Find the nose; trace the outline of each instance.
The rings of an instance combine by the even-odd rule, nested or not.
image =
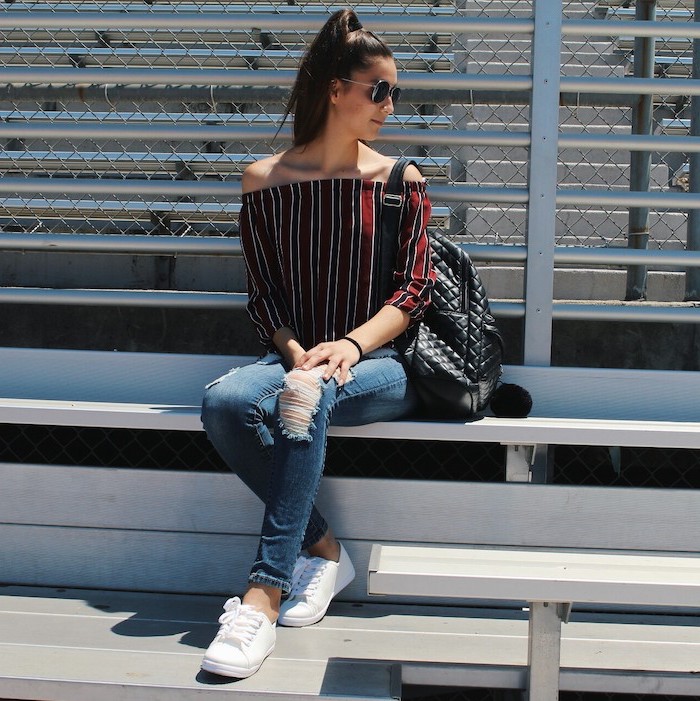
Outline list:
[[[388,115],[389,114],[393,114],[394,112],[394,106],[393,99],[391,96],[387,96],[382,107],[382,109],[386,111]]]

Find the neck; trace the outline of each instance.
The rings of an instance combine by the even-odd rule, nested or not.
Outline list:
[[[345,141],[329,138],[325,133],[300,149],[299,155],[306,167],[317,172],[321,177],[338,177],[345,176],[352,177],[359,172],[361,152],[362,145],[355,139]]]

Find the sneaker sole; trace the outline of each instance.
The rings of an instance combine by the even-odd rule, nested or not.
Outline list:
[[[267,657],[271,654],[274,649],[274,645],[266,652],[262,661],[255,668],[241,668],[211,661],[204,659],[201,665],[202,670],[222,676],[233,678],[246,678],[251,676],[258,671]]]
[[[356,575],[353,568],[352,576],[341,582],[337,582],[327,606],[321,611],[313,616],[306,618],[298,618],[288,619],[281,614],[277,620],[277,624],[287,627],[304,627],[318,622],[324,617],[333,598],[353,581]]]

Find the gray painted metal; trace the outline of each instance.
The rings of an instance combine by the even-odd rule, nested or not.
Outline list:
[[[561,652],[561,621],[558,605],[545,602],[534,602],[530,604],[529,621],[528,644],[528,701],[557,701],[559,697],[559,676]]]
[[[214,86],[271,86],[288,87],[292,85],[297,71],[289,69],[256,70],[137,68],[82,68],[44,67],[0,67],[0,83],[20,84],[71,85],[121,85],[184,86],[208,84]],[[530,76],[506,75],[462,74],[442,72],[425,74],[418,72],[402,72],[401,84],[407,88],[438,90],[502,90],[506,91],[531,90]]]
[[[695,399],[700,395],[700,374],[691,372],[585,368],[508,366],[504,370],[503,380],[527,387],[536,399],[528,419],[502,419],[486,416],[471,422],[428,422],[403,421],[348,428],[333,427],[333,435],[412,439],[471,440],[527,445],[553,443],[595,445],[628,445],[656,447],[700,447],[700,406]],[[0,419],[7,423],[168,428],[183,430],[200,430],[199,409],[205,385],[231,368],[254,361],[251,356],[215,356],[36,349],[4,348],[0,350],[0,377],[4,395],[0,403]]]
[[[334,604],[322,623],[303,629],[278,629],[278,647],[258,674],[246,681],[214,684],[216,680],[197,673],[201,653],[214,631],[221,600],[208,597],[70,590],[61,593],[44,589],[8,587],[0,598],[0,627],[4,632],[0,665],[0,691],[5,697],[65,701],[116,697],[117,681],[123,685],[121,697],[141,699],[261,698],[265,688],[275,700],[287,682],[290,699],[305,698],[313,690],[336,693],[341,700],[349,674],[369,676],[356,682],[355,692],[386,690],[398,699],[398,682],[425,684],[440,679],[440,685],[525,688],[526,619],[514,611],[444,607]],[[605,688],[609,683],[629,692],[656,683],[668,689],[688,681],[681,672],[636,674],[633,666],[645,655],[658,659],[656,666],[687,670],[692,663],[693,639],[683,635],[681,620],[668,618],[664,627],[643,618],[636,626],[625,625],[625,617],[607,617],[606,622],[594,622],[584,615],[564,628],[562,689],[570,678],[585,688]],[[42,677],[36,676],[36,648],[30,634],[44,627],[45,646],[40,649],[46,658]],[[650,642],[628,636],[630,627],[647,635]],[[370,650],[387,661],[373,664],[365,659]],[[100,680],[92,669],[106,670]],[[69,641],[63,636],[65,630],[73,631]]]
[[[700,37],[700,28],[688,23],[675,23],[667,21],[646,21],[641,24],[637,22],[623,22],[612,20],[585,20],[565,19],[562,24],[562,32],[564,36],[571,36],[642,37],[676,37],[686,39],[693,37]]]
[[[647,248],[649,236],[649,207],[631,207],[629,211],[628,224],[628,247],[637,250]],[[634,43],[634,78],[650,78],[654,77],[655,61],[655,37],[636,37]],[[651,172],[651,153],[647,151],[633,151],[630,155],[630,191],[648,192],[650,188]],[[632,111],[632,134],[637,135],[650,135],[653,130],[653,95],[641,93]],[[647,270],[643,265],[630,266],[627,272],[626,291],[626,300],[646,300]],[[656,0],[638,0],[635,7],[637,22],[656,20]]]
[[[17,178],[8,177],[0,179],[0,193],[11,193],[69,195],[77,193],[111,196],[142,194],[149,196],[162,195],[176,196],[189,195],[199,196],[216,195],[225,200],[242,195],[240,181],[222,182],[211,180],[121,180],[117,179]],[[461,201],[467,198],[475,202],[525,203],[528,199],[528,191],[523,188],[504,188],[461,185],[432,185],[431,190],[432,200],[447,202]],[[189,204],[193,209],[206,207],[205,203],[195,203]],[[168,203],[156,203],[162,208],[169,204]]]
[[[528,602],[618,604],[623,605],[700,607],[700,558],[696,553],[681,557],[662,554],[646,555],[623,554],[610,549],[595,552],[539,550],[527,548],[442,547],[375,545],[370,560],[368,592],[375,595],[442,596],[460,599],[499,599],[512,601],[525,598]]]
[[[639,151],[645,150],[663,152],[700,153],[700,140],[695,136],[689,136],[685,137],[679,136],[627,134],[622,135],[610,134],[559,134],[559,148],[586,148]]]
[[[686,79],[669,78],[661,80],[649,78],[627,78],[623,79],[594,77],[561,77],[561,92],[566,93],[595,93],[617,95],[621,94],[632,95],[646,94],[659,95],[700,95],[700,82]]]
[[[247,573],[255,555],[263,507],[234,475],[159,471],[0,464],[5,496],[0,539],[4,579],[24,584],[220,594],[245,588]],[[366,581],[359,573],[367,570],[372,542],[388,544],[503,546],[597,550],[601,546],[633,552],[667,551],[671,543],[677,553],[698,553],[697,493],[691,491],[568,487],[528,484],[483,484],[339,478],[323,478],[317,507],[332,519],[334,531],[346,545],[359,576],[339,598],[348,601],[367,601]],[[86,494],[97,508],[84,509]],[[99,552],[110,553],[102,562]]]
[[[0,250],[99,252],[141,254],[227,256],[237,257],[242,255],[238,237],[190,236],[164,236],[69,234],[49,234],[38,232],[30,234],[0,233]],[[605,265],[616,264],[625,265],[639,263],[646,265],[700,267],[700,251],[670,250],[648,250],[640,251],[612,247],[556,246],[554,254],[555,263]],[[525,262],[527,258],[527,250],[525,246],[470,244],[459,244],[476,261]]]
[[[636,192],[593,190],[561,189],[557,193],[557,205],[563,205],[584,206],[595,205],[614,208],[614,207],[647,206],[661,210],[679,211],[694,209],[700,209],[700,196],[693,193],[661,192]]]
[[[558,103],[560,70],[559,61],[553,61],[551,57],[560,55],[561,37],[561,2],[556,3],[556,11],[552,0],[534,0],[535,29],[532,42],[532,58],[533,84],[530,114],[531,142],[528,175],[529,191],[527,257],[525,288],[525,323],[523,349],[524,363],[535,365],[549,365],[551,358],[553,282],[554,276],[554,252],[556,209],[556,190],[558,119]]]
[[[695,210],[691,210],[688,215],[687,232],[687,246],[688,250],[700,251],[700,214]],[[700,272],[696,269],[688,269],[686,273],[685,300],[700,301]],[[700,157],[695,153],[691,153],[689,166],[690,190],[696,193],[700,193]],[[700,96],[692,96],[691,101],[691,120],[690,131],[691,137],[697,138],[700,134]],[[692,75],[695,80],[700,79],[700,38],[693,38],[693,62]],[[695,26],[700,27],[700,0],[695,0],[694,6],[695,14]]]
[[[197,236],[102,235],[98,234],[48,234],[39,232],[28,234],[0,234],[0,250],[127,253],[138,255],[158,254],[163,255],[192,255],[241,257],[242,253],[239,239],[231,237]]]
[[[328,13],[301,12],[297,9],[269,14],[251,12],[247,9],[238,12],[212,13],[197,13],[177,12],[173,13],[131,12],[127,13],[109,12],[8,12],[0,13],[0,28],[55,29],[59,28],[108,29],[126,28],[175,29],[212,29],[227,30],[260,28],[279,31],[318,30],[328,19]],[[532,34],[534,22],[530,19],[467,17],[456,15],[443,16],[437,15],[419,16],[363,13],[361,18],[364,23],[381,27],[383,31],[418,32]]]
[[[224,292],[195,292],[179,291],[92,289],[71,289],[23,288],[1,287],[0,292],[0,301],[4,303],[21,304],[40,304],[106,306],[153,307],[172,308],[212,308],[240,310],[245,308],[248,298],[246,293]]]
[[[157,140],[232,141],[250,142],[265,141],[275,138],[286,141],[291,139],[291,128],[285,127],[278,130],[274,123],[268,126],[259,126],[254,124],[224,125],[159,124],[157,130],[146,124],[116,123],[98,124],[80,120],[76,123],[60,122],[38,124],[29,122],[13,121],[0,124],[0,138],[15,138],[64,139],[78,138],[105,140]],[[499,132],[456,130],[447,131],[405,128],[392,133],[390,129],[382,134],[377,140],[383,143],[403,144],[421,142],[427,145],[467,145],[517,147],[527,147],[531,141],[527,132]],[[673,137],[683,142],[677,150],[685,149],[686,138]]]
[[[700,607],[700,560],[697,555],[681,558],[662,555],[640,556],[617,552],[545,551],[522,548],[466,548],[374,545],[369,565],[368,590],[370,594],[387,594],[419,597],[438,594],[459,599],[502,598],[510,601],[522,596],[528,601],[530,612],[528,636],[528,698],[532,701],[556,701],[559,697],[562,622],[568,621],[572,602],[654,605],[665,604]],[[639,666],[638,670],[649,670],[655,663],[650,659]]]

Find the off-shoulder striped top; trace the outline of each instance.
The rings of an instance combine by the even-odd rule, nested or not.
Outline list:
[[[334,178],[271,187],[244,194],[240,219],[240,237],[246,266],[249,298],[248,311],[264,346],[271,349],[274,332],[284,326],[292,328],[304,348],[342,337],[369,319],[373,313],[373,291],[377,283],[376,259],[384,183],[370,180]],[[405,182],[404,186],[398,254],[394,276],[395,291],[385,302],[406,311],[414,319],[420,318],[429,300],[434,278],[426,229],[431,207],[424,182]]]

